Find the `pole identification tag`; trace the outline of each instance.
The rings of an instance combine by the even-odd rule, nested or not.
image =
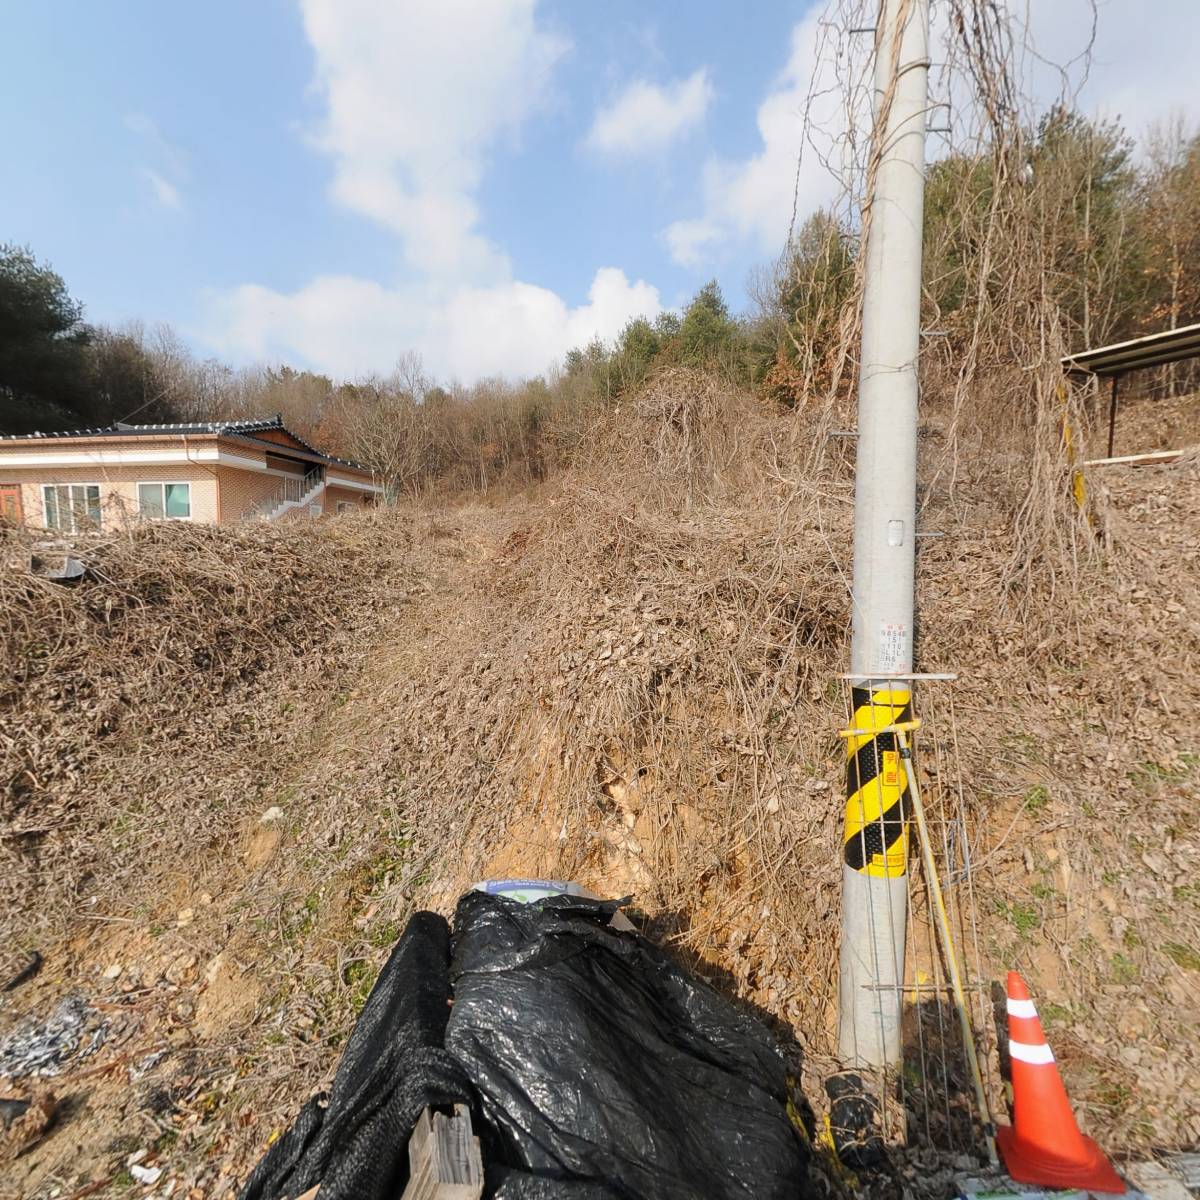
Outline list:
[[[878,654],[879,669],[883,674],[899,673],[910,669],[911,661],[911,632],[903,622],[891,622],[883,621],[880,626]]]

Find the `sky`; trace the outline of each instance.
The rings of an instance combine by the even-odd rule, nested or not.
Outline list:
[[[5,114],[0,240],[27,245],[62,274],[92,322],[168,322],[201,357],[287,363],[345,378],[387,369],[412,349],[443,380],[535,374],[594,337],[613,339],[630,318],[681,306],[706,280],[716,277],[735,311],[746,307],[748,280],[783,250],[796,201],[801,215],[830,199],[837,187],[815,153],[800,155],[805,111],[833,128],[840,106],[818,86],[845,61],[846,39],[821,39],[824,3],[598,0],[196,0],[56,0],[6,5],[0,51],[0,110]],[[1092,115],[1119,116],[1134,133],[1196,103],[1192,57],[1200,36],[1197,0],[1158,0],[1152,22],[1141,0],[1100,0],[1092,64],[1078,104]],[[1045,57],[1062,62],[1083,51],[1092,27],[1089,0],[1010,0]],[[1049,102],[1061,87],[1061,77],[1028,54],[1031,89]],[[934,0],[934,30],[945,27],[945,0]]]

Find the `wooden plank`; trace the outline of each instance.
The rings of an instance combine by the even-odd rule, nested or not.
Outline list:
[[[466,1105],[455,1105],[453,1116],[435,1112],[428,1108],[422,1111],[409,1141],[410,1179],[400,1200],[480,1200],[484,1183],[479,1139],[473,1135],[469,1109]],[[298,1196],[295,1200],[317,1200],[319,1185]]]
[[[1085,461],[1082,465],[1086,467],[1094,467],[1116,465],[1138,466],[1172,462],[1180,458],[1185,450],[1174,450],[1122,456]]]
[[[473,1135],[469,1109],[464,1105],[456,1105],[451,1116],[425,1108],[422,1112],[409,1140],[410,1180],[400,1200],[480,1200],[483,1188],[483,1170],[478,1138]]]

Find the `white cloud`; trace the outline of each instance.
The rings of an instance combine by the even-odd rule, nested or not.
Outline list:
[[[663,233],[672,259],[679,264],[690,267],[699,266],[707,257],[709,249],[721,236],[722,230],[715,222],[703,218],[676,221]]]
[[[1087,114],[1120,118],[1131,134],[1142,136],[1150,125],[1176,110],[1195,111],[1195,64],[1186,49],[1200,43],[1200,6],[1193,0],[1160,0],[1150,9],[1127,0],[1101,0],[1096,10],[1096,39],[1087,65],[1082,59],[1093,21],[1093,0],[1059,0],[1027,6],[1019,0],[1008,0],[1020,31],[1027,32],[1021,72],[1025,93],[1035,96],[1043,108],[1065,92]],[[1051,64],[1069,64],[1066,76]]]
[[[327,114],[315,136],[316,144],[335,158],[333,193],[338,202],[375,220],[400,236],[408,262],[419,269],[467,278],[507,273],[505,257],[478,231],[479,211],[475,200],[489,152],[501,138],[514,135],[526,119],[546,102],[552,71],[568,48],[566,40],[535,23],[535,0],[328,0],[302,0],[304,26],[316,57],[316,83],[327,104]]]
[[[142,167],[142,174],[149,184],[153,193],[160,204],[169,209],[178,210],[182,207],[182,199],[179,189],[168,180],[152,168]]]
[[[714,93],[706,70],[700,69],[685,79],[661,85],[639,80],[630,84],[607,106],[598,111],[586,140],[587,147],[602,153],[622,155],[636,155],[661,151],[674,140],[699,125],[703,120]]]
[[[827,202],[836,194],[837,184],[830,168],[841,165],[836,158],[827,166],[820,158],[836,153],[833,134],[845,127],[844,102],[839,92],[829,87],[833,70],[846,71],[846,58],[837,59],[822,24],[820,11],[811,12],[793,28],[787,64],[773,82],[755,115],[761,143],[759,151],[745,160],[711,158],[704,167],[701,181],[702,215],[673,222],[663,233],[671,257],[681,265],[698,266],[712,258],[723,244],[734,240],[750,244],[757,253],[778,254],[786,239],[794,202],[801,216]],[[807,168],[797,177],[797,163],[804,140],[806,112],[815,146],[806,147]]]
[[[144,113],[131,112],[124,119],[124,126],[140,139],[145,150],[158,166],[141,165],[138,169],[141,176],[147,182],[154,197],[163,207],[178,211],[183,207],[182,185],[189,179],[189,165],[187,155],[164,135],[155,121]]]
[[[157,123],[143,112],[130,112],[124,119],[125,126],[145,142],[155,158],[162,163],[164,173],[178,179],[186,179],[189,174],[188,156],[181,148],[164,135]]]
[[[689,267],[707,266],[732,242],[771,257],[783,250],[794,211],[800,221],[817,208],[834,202],[842,192],[839,179],[853,164],[867,133],[863,64],[872,42],[868,35],[845,35],[822,23],[825,14],[815,8],[793,27],[787,64],[771,84],[755,115],[761,147],[746,159],[710,158],[702,170],[700,212],[688,214],[665,228],[662,236],[674,261]],[[1039,112],[1061,99],[1093,115],[1118,116],[1136,136],[1175,110],[1194,109],[1195,72],[1186,54],[1164,53],[1164,36],[1179,47],[1200,43],[1200,6],[1193,0],[1161,0],[1149,21],[1142,6],[1127,2],[1100,2],[1095,44],[1089,62],[1085,53],[1092,26],[1092,0],[1005,0],[1013,16],[1019,90]],[[953,35],[946,5],[934,7],[932,59],[942,63],[950,57],[944,40]],[[955,99],[950,118],[957,137],[967,140],[965,80],[956,79],[951,89]],[[937,72],[931,82],[931,98],[944,98],[948,84]],[[946,142],[932,137],[927,150],[931,156],[944,152]],[[865,6],[860,20],[850,16],[844,24],[870,25]],[[935,109],[932,124],[944,124],[946,108]],[[857,136],[846,144],[839,137],[849,127]],[[859,80],[847,99],[846,80]]]
[[[546,369],[572,347],[584,345],[594,337],[613,339],[632,316],[654,317],[662,309],[658,290],[642,280],[631,283],[618,268],[601,268],[593,279],[586,304],[571,308],[551,290],[517,281],[479,286],[458,286],[435,298],[429,287],[417,284],[389,288],[372,281],[346,276],[318,277],[295,293],[281,293],[255,284],[210,297],[209,338],[224,354],[237,358],[304,363],[344,379],[371,370],[387,372],[406,348],[418,347],[428,368],[441,377],[470,381],[490,375],[521,376]]]
[[[205,338],[227,357],[292,361],[344,377],[391,369],[401,353],[415,348],[435,374],[470,382],[493,373],[516,377],[542,371],[574,345],[615,336],[631,317],[661,312],[658,289],[611,266],[596,270],[586,302],[573,308],[551,290],[515,279],[505,254],[481,233],[478,197],[489,155],[547,101],[553,68],[568,48],[565,40],[537,24],[532,0],[301,0],[306,31],[316,56],[316,83],[328,109],[313,142],[334,160],[332,195],[337,202],[378,222],[397,236],[408,269],[395,283],[342,275],[321,276],[288,294],[253,282],[206,297]]]

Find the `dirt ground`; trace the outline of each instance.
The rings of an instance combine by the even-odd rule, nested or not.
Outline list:
[[[56,1051],[62,1071],[36,1080],[59,1105],[47,1135],[7,1150],[0,1197],[231,1196],[264,1149],[327,1078],[380,965],[415,905],[446,911],[475,877],[567,873],[601,892],[636,895],[639,919],[715,983],[768,1012],[788,1038],[804,1091],[819,1109],[833,1007],[841,777],[835,673],[843,669],[847,473],[832,465],[815,508],[799,469],[772,457],[770,506],[733,477],[742,442],[708,471],[729,481],[711,504],[666,507],[631,470],[601,485],[593,475],[546,486],[534,497],[403,511],[372,532],[393,550],[371,566],[373,601],[341,652],[278,666],[226,691],[249,716],[225,727],[221,746],[184,732],[165,742],[122,734],[98,768],[83,767],[116,849],[79,862],[77,883],[39,912],[11,913],[0,961],[4,979],[40,952],[41,970],[0,997],[0,1068],[16,1093],[32,1087],[15,1058],[68,997],[78,1015]],[[1200,471],[1194,454],[1180,463],[1093,476],[1111,527],[1109,556],[1060,596],[1004,595],[997,565],[1013,533],[982,487],[930,502],[927,519],[946,535],[921,552],[923,670],[956,670],[957,769],[965,779],[984,976],[1020,967],[1033,987],[1082,1122],[1117,1154],[1200,1143],[1200,837],[1197,744],[1189,715],[1199,700]],[[136,764],[137,789],[116,782],[122,763]]]

